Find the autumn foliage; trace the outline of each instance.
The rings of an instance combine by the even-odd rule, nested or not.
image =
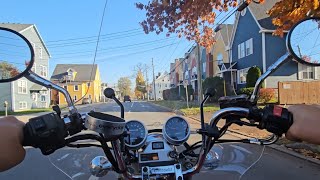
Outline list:
[[[215,43],[214,34],[214,29],[217,13],[223,11],[227,12],[230,7],[237,7],[238,5],[237,0],[151,0],[148,4],[136,3],[136,7],[146,11],[146,19],[140,23],[143,28],[145,33],[154,32],[158,34],[166,31],[167,37],[171,34],[177,34],[179,37],[184,36],[189,40],[194,40],[202,46],[209,48]],[[291,29],[292,25],[308,16],[320,16],[319,0],[280,0],[267,12],[273,19],[273,24],[278,27],[275,34],[282,35],[284,30]],[[266,0],[247,0],[247,3],[262,3]]]

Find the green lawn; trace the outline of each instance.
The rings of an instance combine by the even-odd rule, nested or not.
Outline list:
[[[53,110],[50,108],[46,108],[48,109],[34,109],[23,111],[16,112],[12,112],[8,111],[8,115],[21,115],[30,114],[42,112],[49,112]],[[4,116],[5,115],[5,111],[0,111],[0,116]]]
[[[151,102],[162,106],[167,107],[174,110],[178,110],[182,111],[185,115],[195,115],[200,113],[200,109],[198,103],[196,102],[190,102],[189,104],[189,108],[187,107],[187,103],[183,101],[168,101],[162,100],[164,101],[155,101]],[[206,104],[204,108],[204,111],[207,112],[212,112],[216,111],[220,109],[218,105],[216,104]]]

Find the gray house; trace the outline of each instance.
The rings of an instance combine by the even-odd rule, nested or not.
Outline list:
[[[8,103],[8,109],[12,111],[19,111],[31,109],[36,108],[48,108],[50,104],[50,91],[46,88],[29,81],[25,77],[10,83],[0,83],[0,90],[1,93],[0,98],[0,104],[1,102],[0,110],[4,110],[3,104],[6,100]],[[33,46],[35,53],[35,62],[32,71],[45,78],[48,79],[49,60],[50,56],[49,52],[45,45],[43,40],[40,35],[35,25],[31,24],[20,24],[4,23],[0,23],[0,27],[8,28],[16,31],[20,33],[26,37],[30,41]]]
[[[282,37],[272,35],[276,27],[272,24],[272,20],[266,13],[279,0],[269,0],[261,4],[252,3],[245,9],[243,11],[236,14],[234,27],[231,42],[232,54],[231,58],[232,62],[236,64],[237,70],[236,80],[237,90],[246,86],[246,76],[250,67],[257,66],[261,69],[262,73],[266,71],[268,67],[276,61],[276,60],[287,52],[286,47],[286,34]],[[304,65],[292,61],[287,63],[266,79],[265,83],[265,87],[270,88],[278,88],[278,82],[281,81],[310,80],[318,79],[319,75],[317,72],[317,68]]]

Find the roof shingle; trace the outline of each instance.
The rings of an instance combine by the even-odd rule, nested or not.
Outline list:
[[[59,80],[60,79],[67,74],[67,70],[71,68],[77,72],[75,77],[74,81],[79,82],[87,82],[95,80],[95,76],[97,71],[97,65],[96,63],[93,68],[92,66],[94,65],[91,64],[57,64],[53,73],[51,77],[51,81]],[[91,80],[91,70],[93,70],[92,75],[93,76]]]

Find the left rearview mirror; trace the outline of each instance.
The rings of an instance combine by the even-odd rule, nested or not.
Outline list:
[[[315,66],[320,66],[320,18],[311,17],[313,18],[308,18],[296,24],[290,31],[288,35],[287,42],[287,46],[288,50],[290,53],[294,58],[295,59],[301,63],[310,65]]]
[[[22,77],[32,68],[34,61],[34,52],[31,44],[24,36],[17,32],[10,29],[0,27],[0,83],[13,81],[18,79]]]

